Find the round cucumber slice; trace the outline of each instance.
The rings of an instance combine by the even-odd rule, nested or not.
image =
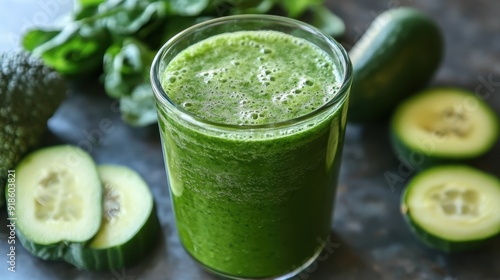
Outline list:
[[[100,230],[87,246],[73,246],[66,256],[66,261],[82,269],[97,270],[119,269],[136,263],[145,257],[154,247],[160,232],[160,228],[152,195],[146,182],[141,178],[139,174],[127,167],[111,165],[102,165],[97,168],[104,187],[103,218]]]
[[[403,194],[402,201],[402,212],[414,233],[426,244],[434,248],[449,252],[465,250],[475,248],[500,232],[500,181],[495,177],[473,168],[459,165],[448,165],[430,168],[416,175],[411,181]]]
[[[30,154],[23,159],[16,168],[16,181],[15,192],[16,206],[14,211],[8,211],[9,216],[16,219],[17,236],[24,247],[32,254],[43,259],[56,260],[62,258],[70,243],[84,243],[93,237],[99,229],[101,222],[102,189],[100,180],[93,160],[87,153],[78,147],[65,145],[41,149]]]
[[[418,168],[426,167],[440,163],[470,159],[477,157],[487,152],[498,140],[499,121],[495,112],[484,102],[471,92],[455,88],[435,88],[424,91],[402,103],[396,110],[391,122],[391,137],[394,150],[404,159]]]

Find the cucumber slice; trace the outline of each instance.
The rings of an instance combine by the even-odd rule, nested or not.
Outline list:
[[[392,119],[391,128],[392,145],[396,153],[419,169],[440,163],[464,160],[478,157],[491,149],[498,139],[499,122],[496,113],[484,102],[471,92],[455,88],[436,88],[421,92],[407,100],[398,107]]]
[[[411,180],[402,197],[402,212],[414,233],[426,244],[431,247],[448,252],[461,251],[476,248],[500,232],[500,181],[493,176],[473,168],[459,165],[450,165],[431,168],[420,173]]]
[[[16,219],[17,236],[22,244],[31,254],[46,260],[57,260],[62,258],[71,243],[84,243],[93,237],[99,229],[101,223],[102,187],[94,162],[88,154],[78,147],[65,145],[41,149],[26,156],[18,165],[16,169],[16,183],[15,190],[16,208],[8,213],[10,217]]]
[[[137,263],[149,253],[157,243],[160,231],[160,227],[152,195],[146,182],[134,171],[126,167],[110,165],[102,165],[97,168],[104,186],[103,221],[100,230],[87,246],[72,246],[66,257],[66,261],[80,268],[90,270],[102,270],[117,269]]]

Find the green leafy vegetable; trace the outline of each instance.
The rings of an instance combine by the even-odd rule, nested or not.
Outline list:
[[[45,63],[67,77],[76,78],[102,71],[105,90],[109,96],[120,100],[120,109],[124,120],[131,125],[143,126],[156,122],[156,116],[153,93],[149,83],[149,70],[153,57],[163,43],[182,30],[192,25],[211,18],[229,15],[252,13],[257,14],[269,13],[281,10],[289,17],[299,18],[307,14],[312,16],[312,23],[332,36],[342,36],[345,27],[342,20],[330,12],[323,4],[323,0],[77,0],[72,17],[72,22],[61,29],[51,30],[36,29],[27,31],[23,39],[23,47],[37,56],[41,57]]]
[[[112,34],[121,35],[133,35],[138,33],[143,34],[145,30],[151,33],[154,29],[161,21],[166,16],[168,7],[165,1],[150,1],[144,0],[140,1],[136,0],[123,1],[124,5],[115,5],[116,1],[109,1],[105,2],[99,6],[100,10],[104,11],[104,15],[109,12],[109,16],[105,16],[101,17],[97,15],[96,20],[96,24],[105,26]]]
[[[102,63],[102,57],[110,43],[110,37],[106,29],[96,29],[89,26],[82,25],[74,28],[66,28],[58,35],[40,47],[34,50],[35,55],[39,54],[48,65],[52,65],[62,73],[70,75],[85,74],[95,71]]]
[[[323,6],[314,6],[311,10],[313,14],[313,18],[311,23],[315,26],[334,37],[339,37],[343,35],[345,31],[345,25],[341,18],[331,12],[330,10]]]
[[[144,83],[135,87],[131,95],[129,96],[125,96],[120,99],[120,110],[124,121],[132,125],[139,126],[145,126],[156,122],[157,117],[155,109],[155,102],[153,96],[153,92],[151,87],[148,83]]]
[[[214,18],[211,16],[198,16],[190,17],[172,16],[166,21],[161,32],[159,32],[160,36],[156,35],[150,37],[157,39],[157,42],[150,41],[152,45],[156,44],[158,48],[181,30],[185,29],[191,26],[209,19]]]
[[[50,31],[52,30],[43,30],[35,29],[29,31],[24,35],[23,42],[23,47],[28,51],[32,51],[38,46],[43,44],[52,39],[61,32],[58,30]]]
[[[175,15],[184,16],[193,16],[198,15],[209,5],[209,1],[207,0],[172,0],[168,2],[170,2],[171,14]]]
[[[298,17],[300,16],[312,6],[316,6],[322,4],[323,0],[281,0],[281,3],[283,7],[287,12],[289,17]]]
[[[150,69],[151,63],[156,52],[149,49],[146,45],[135,39],[129,37],[124,40],[122,45],[114,45],[109,48],[104,57],[104,83],[107,94],[115,98],[120,99],[120,110],[122,114],[122,118],[129,124],[137,126],[143,126],[156,122],[156,116],[155,105],[152,88],[149,83],[149,72],[144,69]]]
[[[97,6],[102,3],[106,1],[104,0],[80,0],[75,2],[78,4],[82,7],[88,7],[93,6],[91,7]]]
[[[144,71],[144,69],[149,69],[155,54],[155,52],[150,50],[147,46],[132,38],[128,38],[123,41],[123,44],[110,46],[105,54],[104,59],[104,83],[106,91],[111,97],[118,98],[125,96],[130,95],[134,88],[136,86],[148,80],[149,75],[148,71]]]

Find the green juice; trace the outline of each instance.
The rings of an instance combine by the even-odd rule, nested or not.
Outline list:
[[[261,278],[283,275],[299,268],[318,255],[330,231],[333,204],[342,150],[347,108],[345,98],[331,106],[324,105],[337,97],[343,80],[338,63],[318,47],[303,39],[275,31],[238,31],[214,36],[190,46],[177,54],[160,74],[161,86],[174,105],[169,107],[158,104],[158,116],[178,233],[184,247],[196,260],[215,272],[235,277]]]

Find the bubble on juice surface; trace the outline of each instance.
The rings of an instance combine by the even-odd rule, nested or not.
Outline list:
[[[196,76],[198,77],[202,77],[205,83],[208,83],[214,79],[216,79],[224,73],[228,71],[228,69],[226,68],[218,68],[214,69],[211,69],[199,72]]]
[[[247,110],[243,111],[239,111],[239,117],[242,123],[246,125],[253,125],[260,124],[264,122],[265,123],[266,114],[267,113],[260,110]]]

